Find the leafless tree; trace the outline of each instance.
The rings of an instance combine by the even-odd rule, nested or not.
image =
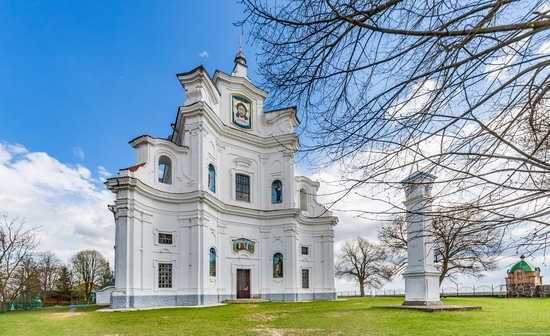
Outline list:
[[[104,274],[107,268],[108,263],[104,256],[99,252],[95,250],[85,250],[79,252],[71,258],[72,267],[76,277],[83,287],[86,300],[90,303],[92,291],[102,283]]]
[[[29,255],[21,261],[20,265],[15,273],[13,284],[11,288],[11,296],[10,300],[16,300],[26,302],[30,302],[37,298],[41,293],[41,285],[39,277],[39,268],[36,256],[34,255]]]
[[[38,243],[36,235],[37,227],[28,227],[23,219],[15,218],[10,218],[4,214],[0,219],[0,310],[5,309],[5,303],[16,298],[27,283],[25,279],[21,278],[25,272],[24,267],[31,259],[33,253]]]
[[[264,87],[271,91],[272,105],[295,104],[300,107],[303,131],[309,140],[302,142],[302,151],[321,168],[337,162],[343,163],[340,198],[352,192],[387,203],[393,215],[404,212],[397,189],[401,179],[420,167],[438,176],[434,190],[436,197],[434,213],[452,216],[452,207],[469,204],[481,213],[485,223],[509,228],[521,222],[523,229],[521,242],[533,251],[545,248],[549,244],[550,224],[550,165],[548,161],[550,145],[550,7],[543,0],[474,0],[452,1],[400,0],[294,0],[271,2],[260,0],[243,0],[248,15],[243,24],[250,28],[254,41],[261,46],[259,71],[264,79]],[[366,218],[381,219],[381,214],[371,209],[359,209]],[[372,188],[379,188],[385,192],[373,192]]]
[[[463,218],[438,216],[433,217],[433,226],[430,231],[434,238],[434,250],[435,266],[441,273],[439,279],[439,285],[447,278],[453,279],[456,275],[481,277],[484,271],[495,270],[497,258],[504,248],[502,244],[504,231],[492,226],[488,226],[482,221],[475,221],[476,212],[465,210],[460,211]],[[406,265],[407,247],[407,224],[403,217],[397,217],[394,222],[381,227],[378,236],[380,240],[396,258],[397,272],[403,271]]]
[[[40,282],[42,300],[45,301],[48,293],[54,290],[56,287],[59,276],[59,271],[62,264],[60,259],[51,251],[47,251],[37,255],[38,274]]]
[[[336,265],[336,276],[356,281],[359,285],[361,297],[365,295],[365,286],[369,286],[378,288],[383,284],[384,280],[388,280],[394,272],[392,266],[389,262],[389,256],[385,249],[380,246],[370,243],[367,239],[360,237],[353,238],[355,239],[345,241],[341,249],[341,254]]]

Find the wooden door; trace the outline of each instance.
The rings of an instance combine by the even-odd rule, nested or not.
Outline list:
[[[251,290],[250,287],[250,270],[248,269],[237,269],[237,299],[249,299]]]

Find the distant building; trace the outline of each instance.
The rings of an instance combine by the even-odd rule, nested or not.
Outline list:
[[[550,286],[543,286],[543,278],[540,274],[540,268],[536,267],[525,260],[525,256],[523,254],[519,261],[512,266],[507,272],[506,283],[508,297],[527,297],[546,296],[550,296]]]

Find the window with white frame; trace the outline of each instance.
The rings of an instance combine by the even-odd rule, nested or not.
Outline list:
[[[276,180],[272,182],[271,191],[272,204],[277,204],[282,203],[282,190],[283,186],[281,181],[280,180]]]
[[[250,202],[250,178],[248,175],[240,174],[236,174],[235,182],[236,190],[236,200]]]
[[[307,246],[301,246],[301,254],[304,255],[309,255],[309,247]]]
[[[172,163],[170,159],[166,156],[162,155],[164,156],[160,156],[158,164],[158,182],[165,184],[172,184]]]
[[[309,269],[302,269],[301,276],[302,274],[302,288],[305,289],[309,289]]]
[[[172,245],[173,243],[173,234],[169,233],[159,233],[158,236],[158,242],[159,244],[163,244]]]
[[[172,288],[172,269],[173,265],[170,263],[159,263],[158,266],[158,287],[161,288]]]
[[[211,192],[215,193],[216,191],[216,172],[214,166],[211,164],[209,164],[208,169],[208,188]]]

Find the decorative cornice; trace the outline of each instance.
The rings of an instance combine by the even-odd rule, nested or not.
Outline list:
[[[184,118],[178,118],[178,129],[182,129],[183,125],[181,124],[185,118],[196,116],[204,117],[208,121],[208,125],[219,135],[238,142],[265,149],[282,146],[296,150],[298,149],[299,143],[298,136],[295,132],[284,134],[274,137],[263,137],[231,127],[222,122],[220,118],[216,114],[209,105],[203,102],[198,102],[189,106],[182,106],[179,108],[179,112]]]
[[[234,160],[236,167],[241,168],[249,168],[254,161],[250,159],[243,157],[235,157]]]
[[[300,123],[296,115],[296,106],[291,106],[293,107],[289,107],[276,110],[268,111],[264,111],[265,118],[268,124],[272,125],[281,120],[289,119],[292,123],[292,127],[297,127]]]
[[[180,73],[176,75],[182,86],[185,88],[185,85],[195,82],[199,80],[206,84],[206,88],[208,91],[210,97],[212,97],[215,103],[219,103],[221,95],[218,89],[210,77],[208,73],[204,67],[201,65],[188,72]]]
[[[213,77],[213,82],[217,88],[218,86],[218,81],[223,81],[230,84],[239,84],[245,87],[253,93],[263,98],[267,97],[267,92],[258,87],[254,85],[251,81],[244,77],[232,76],[223,72],[219,70],[216,70]]]
[[[143,135],[133,139],[128,143],[135,148],[141,144],[148,143],[154,145],[165,145],[171,148],[177,152],[183,153],[187,153],[190,147],[186,146],[179,145],[167,139],[155,138],[148,135]]]
[[[295,181],[299,183],[302,183],[310,187],[315,191],[319,190],[320,184],[318,181],[314,181],[304,176],[295,176]]]
[[[296,219],[300,225],[310,225],[329,224],[333,226],[338,223],[338,218],[333,216],[315,217],[305,217],[300,209],[293,209],[263,210],[253,209],[227,204],[208,192],[202,191],[196,191],[184,193],[174,193],[162,191],[154,188],[146,184],[134,177],[126,176],[114,177],[106,180],[105,184],[108,189],[115,193],[124,190],[138,191],[149,197],[159,201],[170,203],[192,203],[202,201],[211,206],[218,211],[230,214],[253,218],[262,218],[267,219],[286,218],[291,217]]]
[[[403,184],[407,184],[412,183],[416,184],[425,183],[431,183],[438,177],[434,175],[423,171],[417,171],[408,177],[404,179],[399,183]]]

